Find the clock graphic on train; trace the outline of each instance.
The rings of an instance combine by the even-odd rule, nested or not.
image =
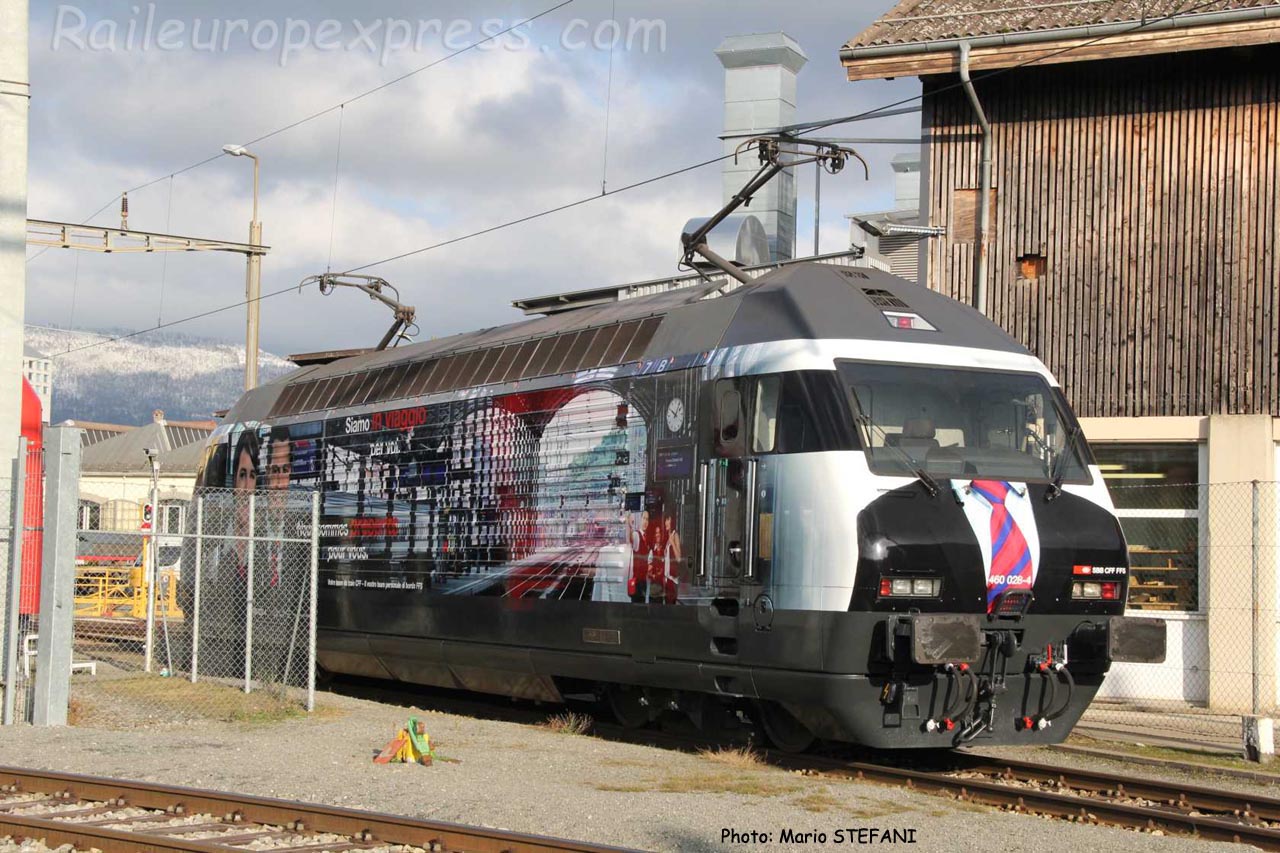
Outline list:
[[[682,430],[685,423],[685,406],[683,401],[680,397],[675,397],[670,400],[666,410],[665,418],[668,430],[672,433],[678,433]]]

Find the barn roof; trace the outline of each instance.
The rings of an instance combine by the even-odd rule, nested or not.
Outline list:
[[[1039,31],[1124,22],[1135,23],[1181,13],[1188,8],[1199,14],[1275,5],[1275,0],[1222,0],[1206,3],[1195,0],[1074,0],[1070,2],[1031,2],[1027,0],[904,0],[847,43],[848,47],[910,43]]]
[[[903,0],[846,43],[840,53],[851,80],[954,72],[957,42],[970,41],[974,51],[971,65],[975,68],[1007,67],[1027,61],[1066,62],[1280,41],[1280,0],[1006,0]]]

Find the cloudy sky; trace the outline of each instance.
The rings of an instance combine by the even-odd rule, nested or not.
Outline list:
[[[917,94],[916,80],[846,82],[837,48],[892,4],[887,0],[700,0],[696,3],[576,0],[489,49],[471,51],[253,146],[263,160],[262,220],[272,252],[263,265],[263,292],[285,289],[314,273],[363,265],[599,192],[603,177],[613,189],[719,155],[724,72],[712,52],[726,35],[783,30],[796,39],[811,59],[799,77],[799,121],[849,114]],[[218,153],[222,145],[254,139],[401,76],[483,36],[553,6],[558,0],[503,2],[259,2],[31,2],[31,154],[29,216],[80,223],[125,189],[161,179],[129,196],[133,228],[245,241],[250,213],[250,161],[225,156],[169,179],[168,175]],[[711,213],[720,205],[720,167],[712,166],[530,223],[373,268],[418,308],[423,338],[519,319],[511,299],[664,276],[675,270],[679,229],[689,217]],[[29,251],[28,323],[138,329],[226,306],[243,298],[243,258],[214,253],[130,256]],[[353,292],[324,297],[310,290],[263,301],[262,346],[281,353],[371,344],[390,322],[385,310]],[[841,249],[849,242],[844,213],[888,207],[893,199],[889,160],[901,146],[859,146],[873,167],[869,183],[853,169],[823,183],[823,250]],[[917,137],[918,116],[909,115],[841,127],[840,136]],[[177,326],[190,333],[234,340],[243,335],[243,308]],[[610,53],[590,44],[609,42],[614,19],[625,36],[632,21],[661,22],[634,28],[632,44],[614,49],[606,173],[604,148]],[[800,177],[799,246],[812,246],[812,171]],[[118,222],[118,202],[92,221]]]

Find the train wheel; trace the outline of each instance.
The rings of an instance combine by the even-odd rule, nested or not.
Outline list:
[[[781,705],[772,701],[763,701],[758,703],[756,716],[768,740],[775,748],[788,753],[801,753],[810,748],[816,740],[812,732]]]
[[[638,729],[648,724],[651,719],[648,706],[643,702],[643,693],[640,689],[611,684],[607,689],[606,694],[608,705],[618,723],[627,729]]]
[[[324,691],[328,691],[332,689],[336,678],[336,674],[317,663],[315,666],[315,686],[317,690]]]

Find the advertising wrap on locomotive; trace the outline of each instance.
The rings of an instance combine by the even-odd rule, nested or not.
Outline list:
[[[1128,580],[1127,548],[1105,487],[1063,394],[1043,364],[979,313],[928,289],[875,270],[796,262],[725,295],[689,287],[307,367],[244,395],[210,439],[200,483],[207,486],[320,490],[319,661],[327,670],[555,701],[567,694],[595,693],[628,725],[679,711],[710,727],[725,713],[749,713],[781,748],[802,749],[816,736],[880,747],[946,747],[966,742],[1040,744],[1063,740],[1093,697],[1113,661],[1163,659],[1164,623],[1123,616]]]

